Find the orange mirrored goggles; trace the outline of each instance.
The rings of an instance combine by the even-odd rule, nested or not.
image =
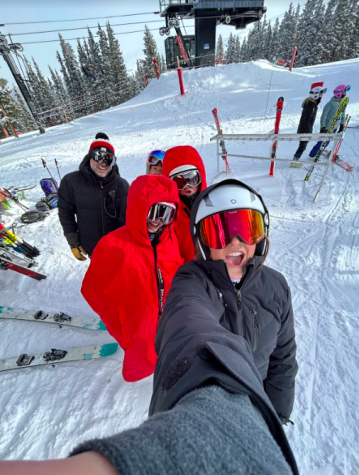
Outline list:
[[[241,209],[221,212],[204,219],[200,222],[200,236],[203,244],[215,249],[224,249],[231,241],[234,236],[238,236],[245,244],[254,245],[261,241],[266,236],[263,216],[259,211],[253,210]]]

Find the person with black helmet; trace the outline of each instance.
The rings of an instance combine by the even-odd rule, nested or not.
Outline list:
[[[324,93],[326,93],[327,89],[323,87],[324,82],[318,82],[312,84],[310,92],[308,97],[303,101],[302,106],[302,112],[300,120],[297,131],[297,133],[312,133],[316,117],[319,104],[321,101]],[[307,141],[300,141],[299,145],[294,155],[293,160],[299,161],[302,155],[307,147],[308,143]],[[291,163],[291,168],[301,168],[303,164],[295,163]]]
[[[250,347],[265,390],[276,412],[284,423],[288,422],[293,408],[297,370],[294,322],[290,288],[282,274],[264,264],[269,248],[269,215],[268,210],[261,196],[254,190],[238,180],[230,179],[211,186],[200,193],[192,208],[190,225],[193,240],[198,250],[195,261],[185,264],[177,272],[167,299],[163,317],[174,314],[180,322],[182,314],[199,315],[198,308],[204,305],[228,332],[244,337]]]
[[[89,152],[82,161],[77,171],[65,175],[58,191],[59,198],[58,203],[59,217],[65,237],[75,258],[81,261],[86,260],[86,255],[91,256],[95,247],[101,238],[110,232],[115,230],[125,224],[126,217],[127,197],[129,186],[128,182],[121,177],[116,162],[115,150],[106,134],[99,132],[90,146]]]

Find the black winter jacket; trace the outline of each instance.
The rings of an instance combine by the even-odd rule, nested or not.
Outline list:
[[[65,235],[78,232],[81,245],[90,256],[99,240],[104,236],[125,224],[127,201],[127,197],[129,186],[128,182],[119,175],[117,164],[105,178],[98,177],[90,168],[90,156],[86,155],[80,165],[79,170],[68,174],[62,179],[59,191],[59,198],[58,202],[59,218]]]
[[[224,261],[194,261],[183,266],[178,270],[166,302],[165,310],[166,314],[179,313],[178,319],[189,311],[190,300],[204,301],[211,310],[214,319],[218,320],[224,328],[234,334],[243,336],[249,345],[266,392],[279,417],[289,417],[293,408],[295,388],[295,378],[297,373],[296,348],[293,315],[290,290],[284,277],[278,272],[266,266],[260,267],[262,258],[255,256],[247,266],[242,281],[234,286],[230,279]]]
[[[315,100],[309,96],[303,101],[302,106],[303,109],[298,128],[296,133],[312,133],[316,117],[318,106],[320,100]]]
[[[274,396],[282,391],[287,392],[287,387],[284,381],[288,379],[289,391],[293,394],[294,378],[296,371],[294,334],[292,330],[292,318],[285,280],[281,275],[268,268],[258,269],[257,263],[247,275],[243,288],[240,311],[236,313],[236,293],[232,285],[223,261],[205,262],[205,272],[197,262],[187,263],[178,270],[167,298],[163,314],[159,321],[156,339],[156,351],[159,356],[154,375],[153,392],[149,411],[150,415],[169,410],[184,396],[194,389],[209,384],[216,384],[233,393],[249,395],[253,403],[261,413],[273,437],[281,449],[294,474],[298,474],[296,463],[279,419],[267,395]],[[264,345],[263,354],[272,351],[271,364],[267,379],[271,379],[271,384],[267,386],[267,394],[264,390],[262,382],[263,378],[256,366],[250,346],[242,336],[242,322],[252,330],[245,336],[253,344],[253,316],[247,311],[257,308],[260,327],[258,342]],[[276,345],[273,339],[280,345],[274,352],[270,348]],[[223,292],[214,285],[213,281],[222,288]],[[247,285],[252,293],[247,295]],[[274,290],[274,296],[266,294]],[[261,287],[265,295],[261,296]],[[239,314],[248,318],[239,318]],[[261,359],[257,353],[257,359]]]

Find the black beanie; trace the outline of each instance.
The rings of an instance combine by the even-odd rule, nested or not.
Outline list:
[[[98,132],[95,137],[95,139],[101,139],[110,140],[108,136],[106,134],[102,132]]]

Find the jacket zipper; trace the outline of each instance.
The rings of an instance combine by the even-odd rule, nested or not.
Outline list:
[[[154,247],[155,272],[156,274],[157,291],[158,297],[158,314],[159,318],[161,316],[163,311],[164,283],[163,277],[161,271],[157,265],[157,256],[156,247]]]
[[[101,181],[100,184],[101,193],[100,204],[100,212],[101,224],[102,236],[104,236],[105,235],[103,221],[102,204],[103,206],[103,185]]]
[[[257,310],[255,309],[252,310],[253,316],[253,330],[254,328],[253,335],[253,343],[252,348],[255,352],[258,346],[259,327],[259,326]]]

